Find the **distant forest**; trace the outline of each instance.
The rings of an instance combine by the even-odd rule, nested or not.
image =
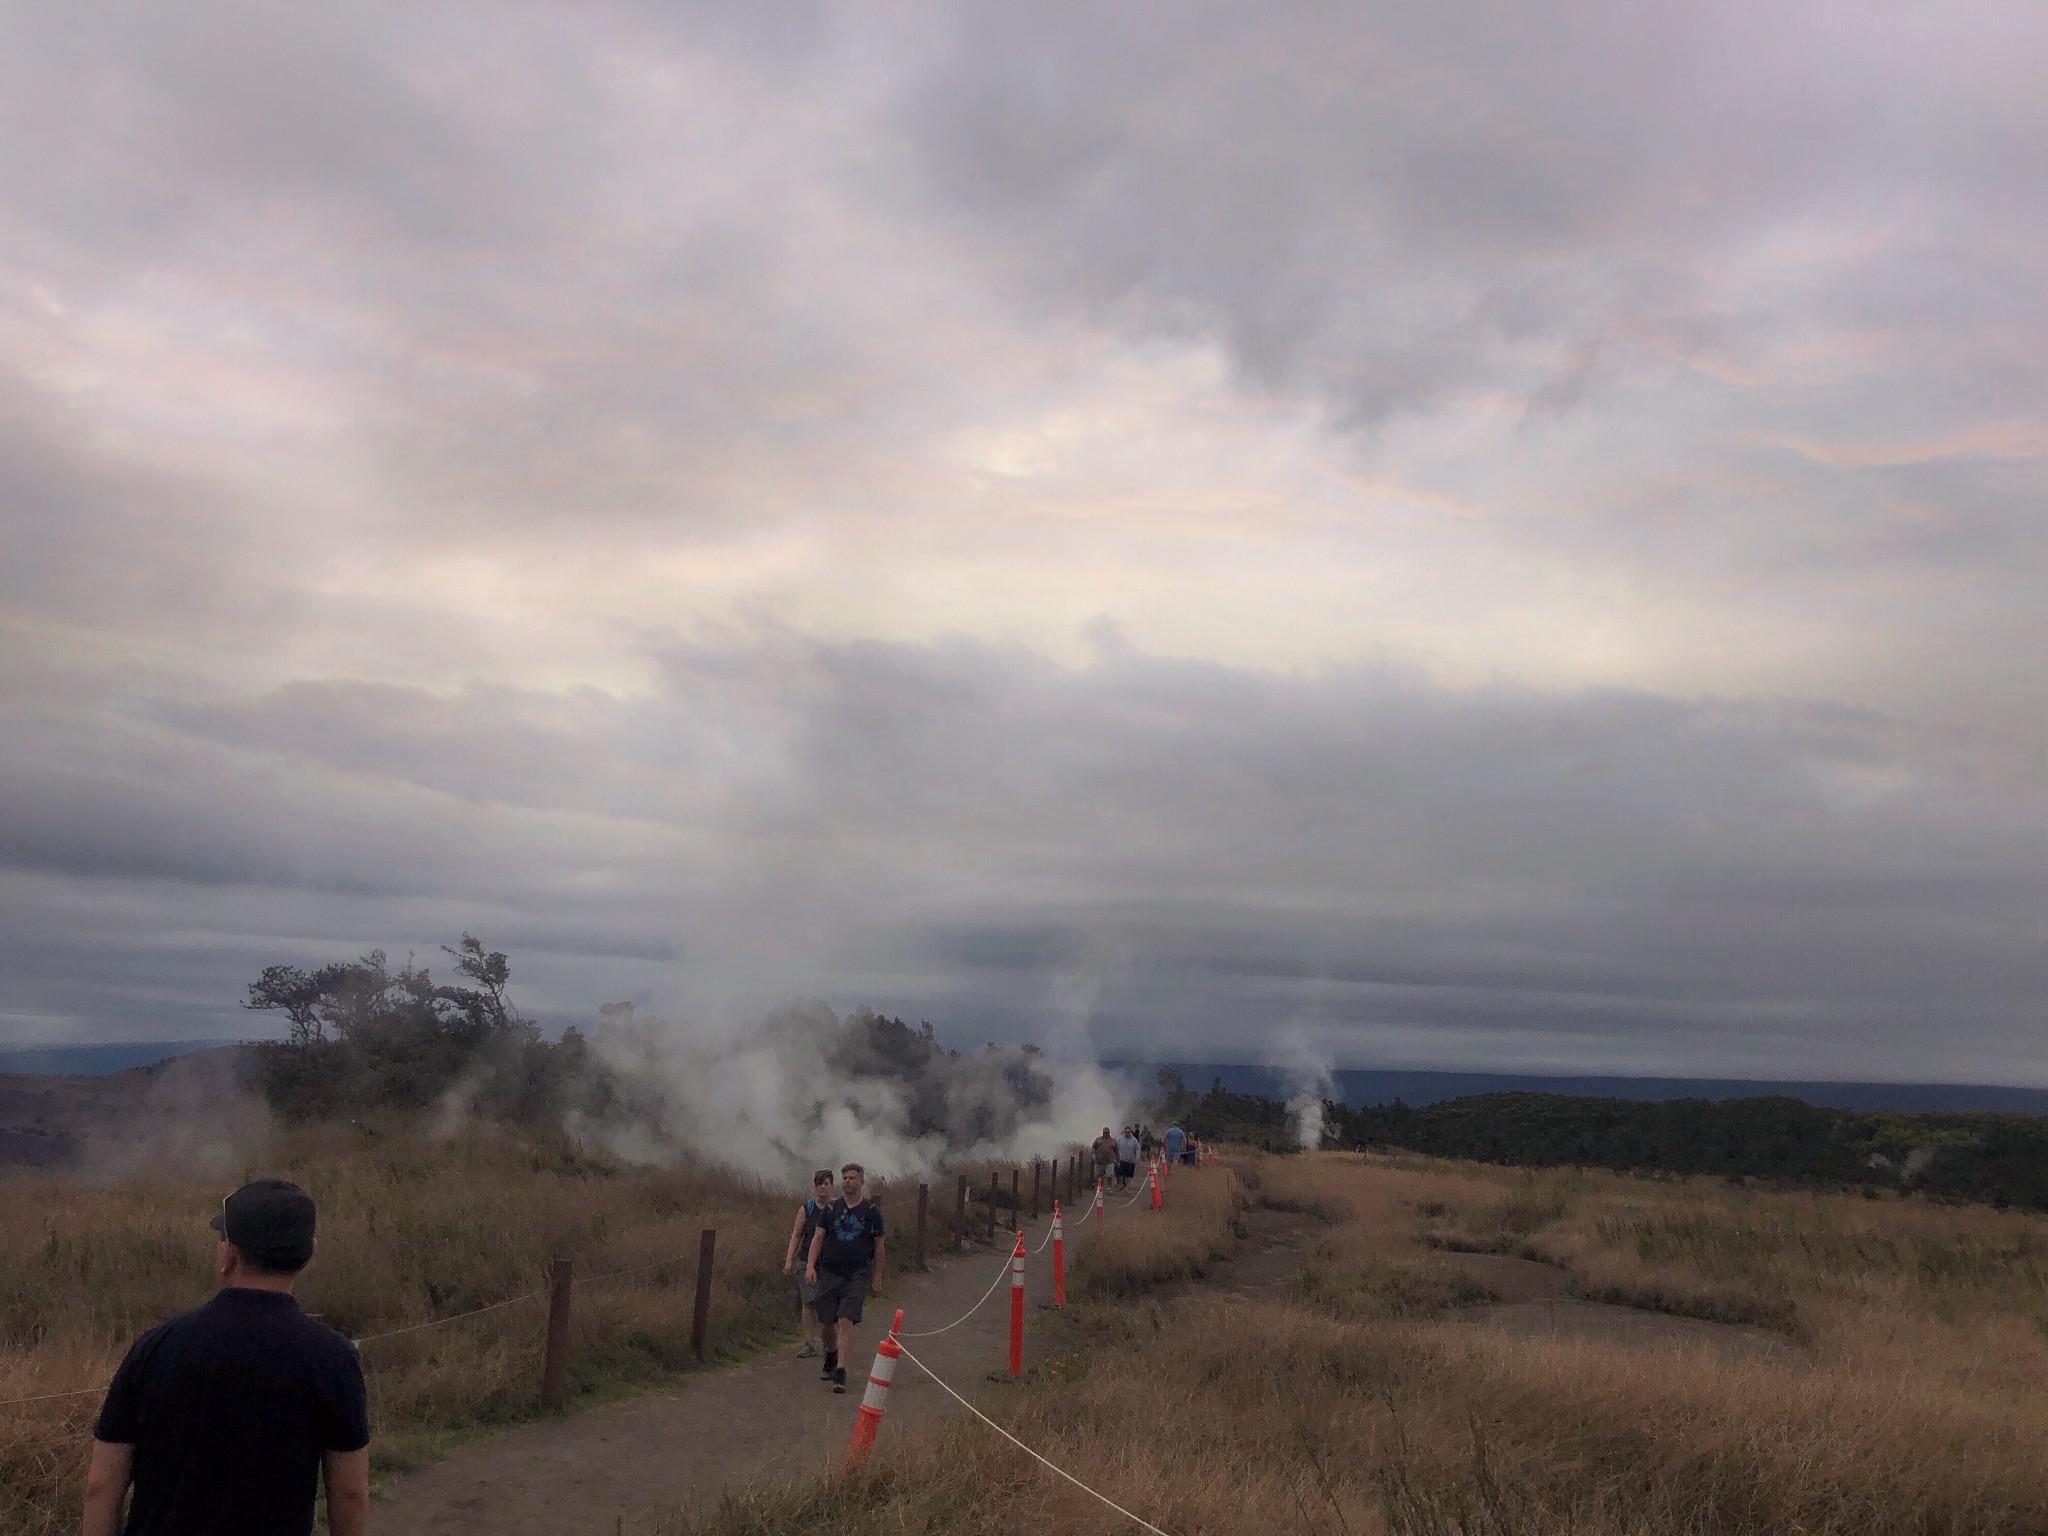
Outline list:
[[[1527,1092],[1478,1094],[1420,1107],[1395,1102],[1357,1109],[1333,1101],[1323,1104],[1326,1147],[1394,1149],[1531,1168],[1571,1165],[1650,1174],[1708,1174],[1775,1185],[1914,1189],[1934,1198],[2048,1212],[2048,1116],[1985,1111],[1877,1112],[1818,1107],[1790,1097],[1645,1101]],[[1175,1073],[1162,1072],[1157,1110],[1203,1137],[1285,1150],[1297,1145],[1287,1104],[1262,1095],[1226,1091],[1218,1080],[1206,1094],[1190,1092]]]

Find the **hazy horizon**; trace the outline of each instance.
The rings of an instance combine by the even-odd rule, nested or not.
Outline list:
[[[466,929],[511,954],[519,1005],[556,1025],[617,999],[725,1036],[790,996],[934,1020],[955,1039],[1034,1040],[1052,1049],[1560,1074],[2048,1083],[2048,180],[2048,15],[2035,6],[1734,5],[906,7],[372,4],[319,15],[206,0],[9,11],[0,39],[0,1041],[238,1036],[242,991],[263,965],[414,953],[429,964]]]

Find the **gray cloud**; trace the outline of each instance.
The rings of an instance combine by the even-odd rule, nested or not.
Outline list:
[[[467,925],[513,949],[556,1017],[619,994],[724,1017],[807,989],[995,1032],[1203,1041],[1296,1024],[1378,1059],[2026,1076],[2043,999],[2048,683],[2026,660],[2048,646],[2043,140],[2048,32],[2033,7],[1983,0],[1956,12],[1799,6],[825,6],[359,7],[326,17],[217,1],[0,16],[0,744],[0,1031],[211,1035],[256,965],[379,944],[427,951]]]
[[[1126,1046],[1167,1027],[1184,1042],[1225,1050],[1305,1012],[1346,1029],[1357,1050],[1413,1030],[1463,1060],[1476,1033],[1515,1039],[1521,1058],[1569,1065],[1585,1048],[1546,1037],[1589,1036],[1632,1059],[1694,1065],[1758,1047],[1812,1070],[1849,1048],[1861,1070],[1905,1070],[1935,1054],[2000,1072],[2048,986],[2037,919],[2048,893],[2048,801],[1987,794],[1893,723],[1840,709],[1694,702],[1619,692],[1556,696],[1509,688],[1450,691],[1383,669],[1275,675],[1134,654],[1075,671],[986,645],[825,645],[784,635],[734,650],[672,649],[662,691],[644,701],[297,684],[264,696],[166,712],[124,748],[56,732],[40,752],[11,750],[0,792],[37,836],[4,849],[9,867],[80,881],[161,882],[146,929],[222,902],[195,887],[283,890],[319,927],[274,932],[269,957],[327,952],[330,933],[427,950],[439,935],[416,918],[551,936],[528,959],[557,1013],[589,1007],[633,976],[664,1004],[759,1004],[795,977],[853,1001],[942,1014],[969,1028],[1040,1034],[1061,977],[1093,976],[1103,1030]],[[58,784],[34,759],[103,765]],[[258,944],[248,935],[218,951],[247,969]],[[212,979],[224,1005],[244,978],[226,965]],[[147,1021],[107,996],[94,1006]]]

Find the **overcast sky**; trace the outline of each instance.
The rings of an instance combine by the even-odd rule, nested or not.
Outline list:
[[[263,963],[433,950],[467,929],[512,952],[520,1000],[556,1021],[622,998],[719,1028],[792,994],[930,1018],[944,1035],[1254,1061],[1304,1038],[1342,1064],[2048,1082],[2048,16],[2036,1],[982,4],[276,6],[195,2],[0,9],[0,1040],[138,1039],[243,1034],[242,989]]]

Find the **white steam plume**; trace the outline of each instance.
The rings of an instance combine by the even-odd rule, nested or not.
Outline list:
[[[1283,1089],[1288,1095],[1287,1109],[1299,1144],[1305,1151],[1320,1148],[1325,1132],[1324,1101],[1335,1094],[1334,1067],[1328,1053],[1302,1023],[1291,1025],[1273,1041],[1272,1061],[1282,1078]]]
[[[821,1001],[786,1006],[737,1036],[636,1014],[615,1004],[592,1036],[593,1049],[623,1085],[628,1114],[587,1117],[571,1127],[628,1155],[653,1160],[681,1146],[713,1161],[795,1185],[813,1170],[859,1161],[876,1176],[899,1180],[928,1177],[946,1163],[1056,1155],[1068,1143],[1087,1143],[1126,1099],[1092,1063],[1053,1063],[1028,1046],[952,1053],[927,1036],[898,1031],[863,1009],[841,1020]]]

